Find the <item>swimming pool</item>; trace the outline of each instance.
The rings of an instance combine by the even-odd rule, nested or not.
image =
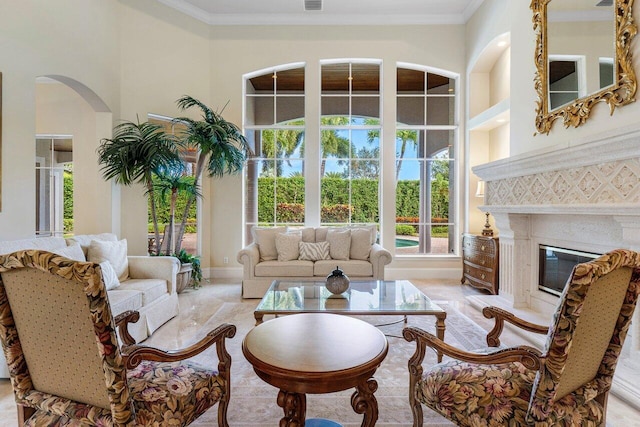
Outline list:
[[[418,246],[418,241],[407,239],[400,238],[396,238],[395,241],[395,246],[396,248]]]

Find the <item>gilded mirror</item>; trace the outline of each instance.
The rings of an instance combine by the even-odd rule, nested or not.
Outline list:
[[[534,79],[535,89],[538,95],[535,124],[537,133],[548,134],[554,121],[562,117],[565,127],[583,125],[589,117],[593,106],[603,100],[609,105],[611,114],[618,107],[635,101],[637,83],[632,63],[631,43],[637,32],[637,27],[633,20],[632,9],[633,0],[532,0],[533,26],[537,38],[535,55],[536,75]]]

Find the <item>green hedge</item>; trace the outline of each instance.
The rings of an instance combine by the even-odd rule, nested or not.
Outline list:
[[[378,181],[370,179],[354,179],[350,181],[339,178],[328,177],[321,180],[321,221],[325,223],[347,223],[350,216],[353,223],[379,223],[379,204]],[[267,224],[278,223],[304,223],[304,177],[279,178],[264,177],[258,179],[258,222]],[[398,181],[396,189],[396,211],[398,217],[416,218],[416,223],[419,216],[419,205],[420,183],[416,180],[411,181]],[[448,222],[449,190],[447,181],[437,179],[432,182],[432,222]],[[351,183],[351,202],[353,209],[349,213],[349,187]],[[277,193],[277,201],[274,201],[274,193]],[[276,217],[274,219],[274,205]]]

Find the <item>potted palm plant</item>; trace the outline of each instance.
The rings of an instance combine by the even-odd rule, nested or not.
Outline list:
[[[101,166],[103,176],[106,180],[115,179],[116,183],[127,186],[137,183],[143,184],[150,199],[150,207],[156,244],[154,251],[155,255],[160,255],[160,236],[157,215],[157,198],[155,194],[154,177],[159,171],[170,170],[180,161],[179,151],[180,143],[174,136],[166,133],[161,125],[148,122],[140,123],[125,121],[114,128],[113,137],[102,139],[98,150],[98,161]]]

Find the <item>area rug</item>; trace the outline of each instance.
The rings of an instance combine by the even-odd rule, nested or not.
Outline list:
[[[241,350],[242,339],[254,325],[253,311],[255,303],[224,303],[220,308],[197,333],[197,339],[222,323],[231,323],[237,326],[237,336],[228,342],[228,350],[232,357],[231,375],[232,379],[232,393],[228,416],[229,425],[238,427],[277,426],[284,412],[276,403],[277,389],[263,382],[254,372],[251,366],[245,359]],[[381,328],[388,337],[389,353],[375,375],[379,387],[375,394],[379,405],[379,418],[376,426],[412,426],[412,417],[408,401],[408,376],[407,363],[415,348],[415,343],[408,343],[401,336],[403,325],[402,321]],[[345,427],[361,426],[362,416],[354,412],[350,404],[351,389],[337,393],[307,396],[307,418],[326,418],[338,421]],[[485,347],[486,332],[463,314],[447,304],[438,303],[447,312],[445,341],[459,348],[468,350]],[[435,334],[435,316],[409,316],[409,325],[420,327]],[[452,426],[446,419],[425,408],[424,426]],[[217,406],[199,418],[193,425],[198,426],[216,425]],[[210,366],[216,366],[215,350],[210,350],[196,357],[197,362]],[[359,316],[364,320],[377,325],[394,320],[394,316]],[[428,350],[425,360],[425,366],[436,364],[436,354]],[[266,321],[273,317],[265,316]]]

